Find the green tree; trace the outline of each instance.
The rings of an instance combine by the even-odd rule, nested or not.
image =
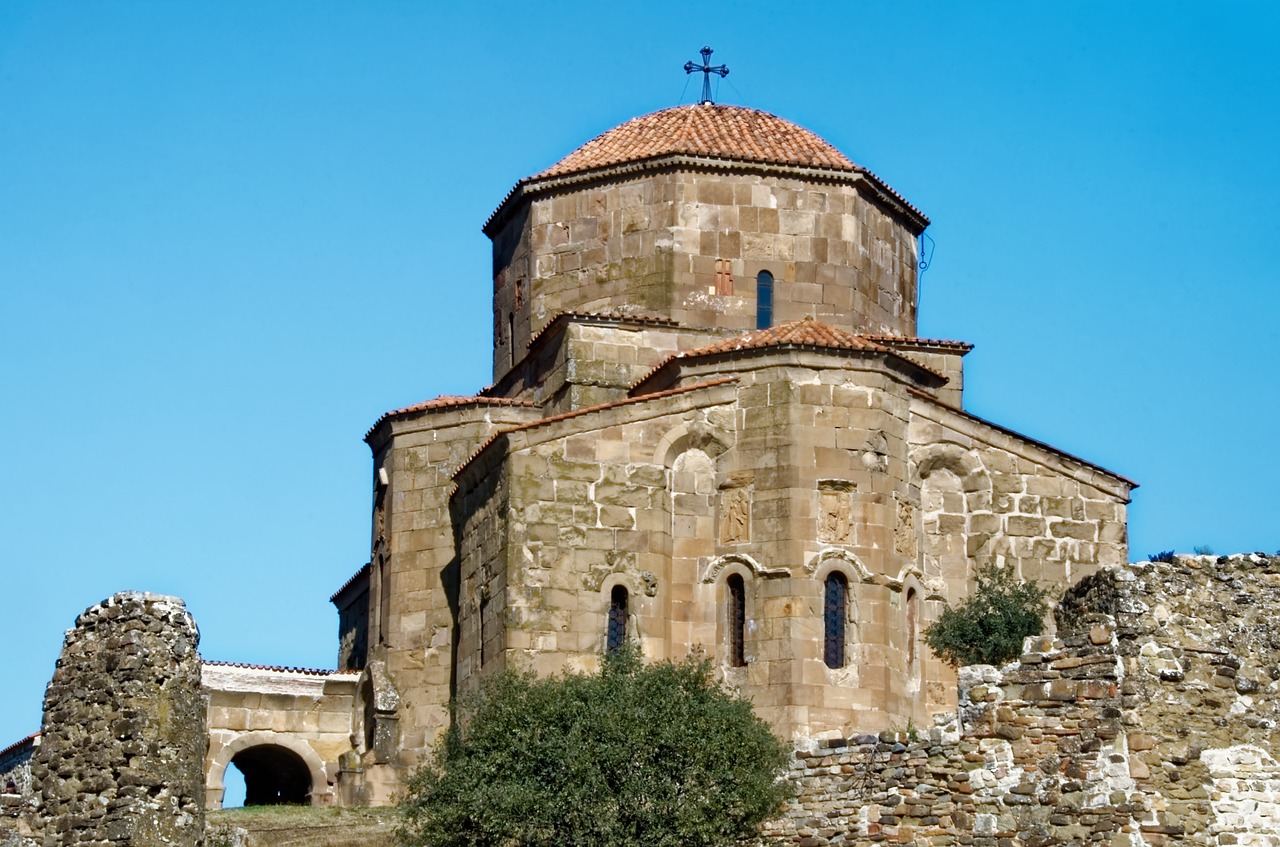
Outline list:
[[[953,666],[977,664],[1002,664],[1020,656],[1025,637],[1041,634],[1047,606],[1045,600],[1047,591],[1034,581],[1020,581],[1011,570],[988,564],[977,571],[975,591],[956,608],[947,606],[937,620],[924,630],[924,639],[937,656]]]
[[[731,695],[712,678],[710,661],[699,658],[645,665],[634,646],[607,655],[599,674],[538,678],[530,674],[504,672],[493,677],[466,707],[431,759],[410,779],[401,835],[409,844],[431,847],[540,847],[636,845],[642,847],[728,846],[754,833],[761,822],[780,811],[790,789],[780,778],[787,764],[787,750],[746,702]]]

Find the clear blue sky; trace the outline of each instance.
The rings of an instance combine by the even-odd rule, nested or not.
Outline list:
[[[488,382],[490,258],[480,225],[514,183],[624,119],[694,98],[680,67],[708,42],[731,70],[718,99],[772,111],[814,130],[892,185],[933,218],[934,264],[923,276],[921,334],[972,341],[967,398],[970,410],[1140,480],[1131,511],[1131,556],[1208,544],[1219,552],[1279,548],[1276,367],[1280,305],[1274,261],[1280,199],[1280,81],[1274,51],[1280,14],[1273,3],[829,3],[475,4],[288,2],[0,3],[0,345],[4,365],[0,433],[0,560],[5,648],[0,663],[0,746],[39,727],[40,701],[64,632],[82,609],[123,588],[183,595],[200,624],[207,659],[332,667],[337,619],[326,598],[366,560],[371,483],[364,433],[382,411],[442,393],[471,393]]]

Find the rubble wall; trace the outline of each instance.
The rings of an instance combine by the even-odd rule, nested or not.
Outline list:
[[[203,766],[206,737],[197,627],[180,599],[133,592],[118,594],[81,614],[67,636],[52,679],[45,694],[42,736],[30,769],[40,806],[32,828],[46,846],[119,843],[137,847],[196,845],[204,841]]]
[[[908,727],[880,734],[830,739],[797,751],[790,773],[799,793],[783,818],[766,828],[770,841],[812,847],[880,843],[990,847],[1073,845],[1280,845],[1280,766],[1276,761],[1280,711],[1280,632],[1269,621],[1280,600],[1280,559],[1257,556],[1178,557],[1172,562],[1135,564],[1099,571],[1069,590],[1057,612],[1058,638],[1029,639],[1025,656],[1002,669],[981,666],[962,669],[959,711],[953,721],[924,729]]]

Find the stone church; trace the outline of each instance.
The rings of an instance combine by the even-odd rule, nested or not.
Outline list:
[[[930,722],[933,714],[955,709],[955,676],[924,647],[920,633],[944,605],[964,598],[976,567],[992,562],[1061,589],[1102,566],[1127,562],[1125,509],[1134,482],[964,411],[962,363],[970,344],[917,337],[918,241],[929,219],[882,180],[810,131],[764,111],[705,102],[640,116],[598,136],[547,169],[517,183],[484,225],[493,255],[493,384],[472,396],[443,396],[384,414],[365,436],[373,454],[371,560],[333,598],[341,614],[341,668],[363,670],[354,740],[366,797],[384,800],[449,722],[449,700],[506,666],[551,673],[595,668],[605,650],[632,639],[649,659],[680,658],[699,648],[782,736],[802,740]]]
[[[250,802],[389,803],[450,721],[450,701],[504,667],[551,673],[594,669],[605,652],[629,640],[649,659],[679,659],[699,649],[779,734],[799,744],[914,725],[956,708],[956,677],[924,647],[920,633],[947,603],[964,599],[976,568],[992,562],[1061,591],[1099,568],[1127,562],[1126,507],[1134,482],[965,411],[963,362],[969,343],[918,337],[918,239],[930,221],[880,178],[804,128],[767,112],[705,102],[637,117],[593,139],[547,169],[518,182],[483,226],[493,245],[493,383],[472,396],[443,396],[383,414],[365,436],[373,455],[370,559],[333,597],[341,621],[338,671],[202,664],[208,702],[207,805],[219,808],[229,765],[243,771]],[[40,739],[35,735],[12,749],[29,760]]]

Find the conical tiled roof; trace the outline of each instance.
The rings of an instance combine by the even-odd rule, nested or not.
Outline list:
[[[670,154],[685,154],[757,162],[818,167],[846,171],[862,170],[837,149],[815,134],[795,124],[764,111],[729,105],[697,104],[670,108],[632,119],[588,142],[550,168],[531,178],[536,179],[559,176]]]

